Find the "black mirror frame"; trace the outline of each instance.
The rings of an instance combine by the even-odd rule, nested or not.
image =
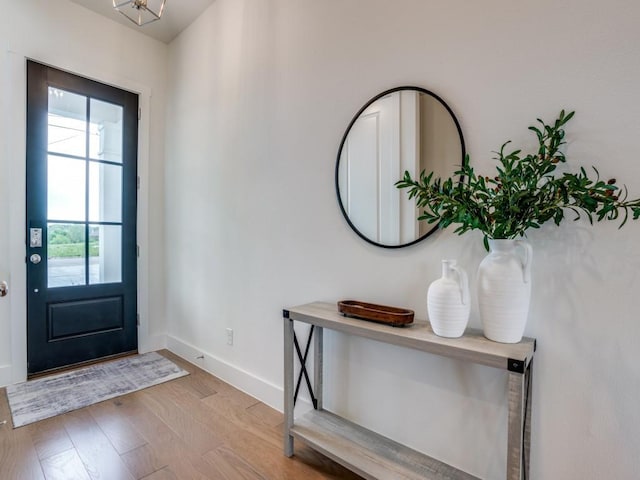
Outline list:
[[[350,227],[360,238],[373,245],[384,248],[393,249],[401,248],[413,245],[425,239],[439,228],[437,223],[428,231],[423,235],[411,242],[397,245],[390,245],[382,244],[372,240],[360,232],[351,221],[344,207],[340,193],[339,184],[339,171],[341,154],[348,135],[353,125],[364,111],[372,104],[379,99],[387,95],[400,91],[412,90],[429,95],[438,101],[447,111],[450,115],[455,125],[459,136],[461,148],[461,166],[466,160],[466,155],[465,144],[461,128],[456,116],[448,105],[441,97],[430,91],[421,87],[413,86],[400,86],[385,91],[377,95],[371,99],[355,114],[344,133],[338,150],[335,171],[335,185],[338,202],[342,214]]]

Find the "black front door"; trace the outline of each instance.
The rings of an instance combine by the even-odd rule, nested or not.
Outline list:
[[[104,357],[135,351],[137,347],[136,207],[138,95],[33,62],[27,61],[27,147],[26,198],[28,374],[33,374]]]

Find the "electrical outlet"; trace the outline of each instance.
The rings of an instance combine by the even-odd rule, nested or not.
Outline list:
[[[229,328],[226,329],[227,341],[227,345],[233,345],[233,329]]]

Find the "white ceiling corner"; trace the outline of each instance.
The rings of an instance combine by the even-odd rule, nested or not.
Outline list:
[[[164,12],[161,19],[141,27],[137,26],[118,12],[114,10],[112,0],[70,0],[73,2],[97,13],[105,17],[163,42],[168,43],[190,24],[216,0],[167,0]]]

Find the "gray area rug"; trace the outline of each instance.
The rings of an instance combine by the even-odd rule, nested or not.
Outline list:
[[[55,375],[6,387],[7,396],[13,419],[14,428],[22,426],[142,389],[184,376],[189,374],[169,360],[155,352],[153,352],[102,363]]]

